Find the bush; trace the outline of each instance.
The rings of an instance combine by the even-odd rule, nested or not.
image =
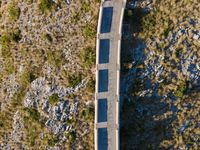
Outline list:
[[[49,99],[49,103],[53,105],[54,105],[59,101],[59,97],[58,94],[54,94],[50,96]]]
[[[76,74],[78,75],[72,74],[74,75],[68,75],[68,82],[70,87],[74,87],[81,82],[82,78],[82,75],[80,74]]]
[[[84,37],[89,39],[89,38],[93,39],[91,38],[95,38],[96,34],[96,30],[94,25],[90,24],[87,24],[84,29],[83,31]]]
[[[12,100],[13,98],[11,105],[12,103],[12,107],[16,108],[16,107],[21,105],[24,95],[25,97],[25,92],[21,90],[22,91],[17,92],[14,94]]]
[[[28,85],[33,81],[37,78],[36,77],[33,72],[29,71],[25,71],[27,72],[22,73],[20,77],[20,82],[23,89],[24,91]]]
[[[27,5],[28,4],[32,4],[33,2],[33,0],[26,0]]]
[[[69,133],[68,139],[70,143],[74,143],[76,139],[76,133],[77,132],[73,131]]]
[[[52,5],[53,5],[53,1],[51,0],[40,0],[39,7],[39,8],[42,12],[43,13],[44,13],[51,9]]]
[[[40,117],[40,114],[37,109],[33,108],[25,108],[25,111],[28,113],[29,117],[35,121],[39,121]]]
[[[15,19],[16,21],[19,17],[20,13],[20,8],[16,5],[17,4],[13,2],[9,4],[8,9],[9,18],[14,21]]]
[[[90,78],[89,82],[87,84],[87,91],[93,93],[94,93],[95,89],[95,80],[91,78]]]
[[[84,12],[89,12],[90,10],[90,5],[85,1],[87,0],[83,0],[81,10]]]
[[[90,68],[95,64],[95,59],[96,59],[94,50],[90,47],[88,47],[84,49],[80,52],[80,57],[82,61],[83,62],[85,67]]]
[[[43,38],[48,41],[51,42],[53,41],[53,39],[50,34],[47,34],[47,33],[43,35]]]
[[[94,112],[95,114],[94,110],[94,106],[92,105],[88,106],[87,107],[87,108],[82,111],[82,116],[84,119],[85,120],[93,120],[94,118]]]
[[[62,51],[60,50],[56,51],[48,51],[47,54],[47,60],[50,64],[55,65],[56,68],[60,68],[65,61],[65,58]]]
[[[3,33],[0,39],[0,42],[3,48],[5,48],[9,47],[9,45],[11,41],[18,42],[20,41],[22,37],[21,32],[18,28],[17,30],[13,32]]]
[[[184,81],[180,84],[179,85],[176,91],[174,92],[175,96],[180,98],[183,97],[187,90],[188,86],[188,84],[186,80],[184,83]]]
[[[59,142],[58,138],[54,136],[50,139],[48,139],[48,145],[51,146],[55,146],[56,143]]]
[[[10,41],[11,43],[10,35],[8,34],[3,34],[1,37],[0,42],[2,46],[2,47],[6,48],[5,47],[9,46]]]
[[[17,42],[19,42],[21,39],[22,38],[21,31],[19,29],[17,30],[16,31],[11,33],[10,37],[12,41]]]

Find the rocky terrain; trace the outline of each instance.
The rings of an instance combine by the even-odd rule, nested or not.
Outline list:
[[[94,0],[7,0],[0,0],[0,149],[82,149],[93,149],[93,124],[94,108],[93,104],[94,96],[94,73],[95,51],[95,40],[99,0]]]
[[[122,61],[123,73],[121,85],[124,103],[122,110],[121,148],[129,150],[150,149],[156,150],[160,149],[195,150],[200,149],[200,60],[200,2],[197,0],[167,0],[163,1],[155,0],[147,0],[135,1],[128,1],[127,9],[124,22],[123,43],[122,51],[123,51]]]

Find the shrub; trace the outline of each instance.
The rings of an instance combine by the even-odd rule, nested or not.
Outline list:
[[[10,20],[14,20],[13,21],[18,19],[20,14],[20,8],[16,5],[17,4],[13,2],[9,4],[8,8],[8,12]]]
[[[16,31],[11,33],[10,36],[11,40],[15,42],[19,42],[21,39],[22,38],[21,31],[19,29],[17,30]]]
[[[81,11],[77,11],[77,13],[76,11],[73,17],[72,16],[72,20],[75,24],[76,23],[80,20],[81,16]]]
[[[54,105],[59,101],[59,97],[58,94],[54,94],[50,96],[49,99],[49,103],[53,105]]]
[[[4,48],[8,46],[11,41],[10,36],[7,32],[7,34],[3,33],[5,34],[2,34],[0,41],[3,48],[4,46]]]
[[[179,97],[179,98],[183,97],[187,90],[188,86],[187,81],[184,82],[184,81],[180,84],[179,85],[176,91],[174,92],[175,96]]]
[[[56,51],[48,51],[47,54],[47,59],[50,64],[55,65],[55,67],[60,68],[65,61],[65,58],[62,51],[60,50]]]
[[[83,32],[84,37],[87,38],[92,38],[90,39],[95,38],[96,34],[96,30],[94,25],[90,24],[87,24],[84,29]]]
[[[70,143],[74,143],[76,139],[76,133],[77,132],[73,131],[69,133],[68,139]]]
[[[24,96],[25,96],[25,92],[21,90],[22,91],[17,92],[14,94],[12,99],[13,99],[11,104],[13,104],[11,105],[15,108],[18,106],[20,106]]]
[[[33,81],[37,78],[36,77],[32,71],[27,71],[23,73],[22,73],[20,77],[20,82],[23,89],[24,91],[28,85]]]
[[[149,14],[141,20],[141,24],[142,28],[143,31],[147,30],[148,31],[152,31],[150,30],[154,31],[156,23],[156,15],[154,14]]]
[[[18,28],[16,31],[12,32],[3,33],[0,39],[0,42],[3,48],[8,48],[11,41],[18,42],[20,41],[22,37],[21,32]]]
[[[28,4],[32,4],[33,2],[33,0],[26,0],[27,5]]]
[[[29,117],[35,121],[39,121],[40,117],[40,114],[37,109],[33,108],[25,108],[25,111],[28,113]]]
[[[91,48],[93,47],[88,47],[84,49],[80,52],[80,57],[82,61],[83,62],[85,67],[90,68],[95,64],[95,53],[93,49]]]
[[[81,10],[84,12],[89,12],[90,10],[90,5],[85,1],[87,0],[83,0]]]
[[[8,58],[12,56],[6,57],[3,56],[6,60],[4,64],[5,70],[7,74],[11,74],[15,72],[15,68],[12,58]],[[4,53],[10,53],[10,54],[8,54],[6,55],[10,55],[12,54],[11,53],[10,50],[7,51],[5,48],[2,52],[2,54],[3,55],[5,55],[7,54],[3,54]]]
[[[87,84],[87,91],[93,93],[94,93],[95,89],[95,80],[92,78],[90,78],[89,82]]]
[[[132,10],[128,10],[127,15],[127,16],[131,17],[133,14]]]
[[[48,145],[51,146],[55,146],[56,143],[59,142],[58,138],[55,136],[54,136],[50,139],[48,139]]]
[[[88,107],[82,111],[82,116],[84,119],[85,120],[93,120],[94,118],[94,112],[95,114],[94,110],[94,106],[92,105],[88,105],[90,106],[86,106]]]
[[[53,1],[51,0],[40,0],[39,7],[39,8],[42,12],[43,13],[44,13],[51,9],[52,5],[53,5]]]
[[[82,79],[82,75],[80,73],[76,75],[75,74],[71,75],[68,75],[68,82],[70,87],[74,87],[79,83],[80,83]]]
[[[169,27],[165,29],[163,34],[166,39],[171,29]]]
[[[47,34],[47,33],[43,35],[44,39],[49,41],[50,42],[54,41],[53,40],[53,39],[50,34]]]

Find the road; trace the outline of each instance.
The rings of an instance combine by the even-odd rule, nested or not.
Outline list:
[[[126,0],[107,0],[101,2],[98,25],[97,33],[96,54],[96,81],[95,104],[95,150],[119,150],[120,143],[119,136],[119,103],[120,97],[119,93],[120,81],[120,63],[121,37],[122,25]]]

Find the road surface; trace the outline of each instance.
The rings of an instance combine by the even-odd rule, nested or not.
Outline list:
[[[97,56],[96,63],[96,81],[95,104],[95,150],[119,150],[120,143],[119,136],[119,102],[120,72],[120,63],[121,37],[122,25],[126,0],[106,0],[101,2],[98,25],[97,33],[96,56]]]

